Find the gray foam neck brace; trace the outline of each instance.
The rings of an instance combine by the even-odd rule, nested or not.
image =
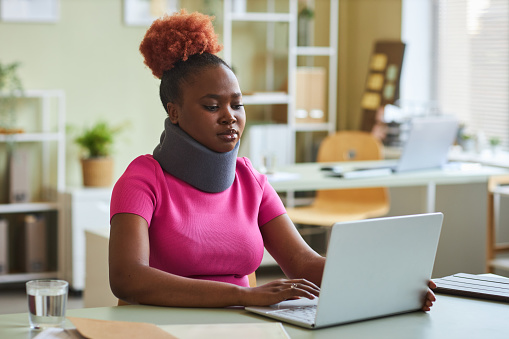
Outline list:
[[[165,128],[161,135],[160,142],[153,151],[153,156],[165,171],[200,190],[211,193],[216,193],[224,191],[232,185],[235,178],[236,161],[240,142],[237,143],[232,151],[221,153],[213,151],[202,145],[177,126],[171,123],[170,119],[166,117],[165,124]]]

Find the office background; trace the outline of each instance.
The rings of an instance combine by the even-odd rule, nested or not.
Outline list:
[[[147,26],[128,26],[124,23],[123,10],[123,0],[60,0],[60,19],[55,23],[11,23],[0,21],[0,61],[6,63],[17,61],[21,62],[19,73],[26,89],[62,89],[66,95],[66,114],[67,124],[79,127],[90,125],[100,119],[115,123],[130,122],[127,133],[121,134],[115,146],[115,178],[119,177],[130,161],[140,154],[151,153],[159,138],[165,114],[160,102],[158,92],[159,82],[144,65],[138,47]],[[360,104],[374,40],[406,40],[402,33],[402,24],[408,23],[408,16],[403,20],[404,0],[339,0],[338,94],[337,129],[356,129],[360,126],[361,115]],[[425,203],[421,189],[395,188],[392,215],[414,212],[407,205],[421,206]],[[81,185],[81,172],[79,160],[79,152],[69,133],[66,160],[66,185],[72,187]],[[315,38],[318,46],[328,40],[328,26],[326,20],[321,20],[320,15],[328,15],[327,9],[317,12]],[[467,196],[471,191],[445,187],[440,194],[439,204],[454,200],[458,196]],[[216,2],[203,0],[181,0],[190,10],[199,9],[205,4]],[[258,39],[252,32],[239,32],[247,39]],[[328,0],[315,0],[319,6],[327,5]],[[466,224],[471,221],[458,218],[457,225]],[[254,53],[252,47],[235,53]],[[484,192],[484,185],[478,185],[475,192]],[[407,196],[412,196],[415,201],[408,201]],[[452,215],[462,215],[456,209]],[[243,78],[248,83],[256,80]],[[418,35],[430,32],[413,32]],[[416,49],[409,49],[407,56]],[[221,1],[216,6],[221,9]],[[466,236],[458,232],[458,237]]]
[[[60,0],[60,19],[55,23],[13,23],[0,21],[0,60],[4,63],[20,61],[19,74],[26,89],[63,89],[66,96],[66,123],[78,127],[89,126],[101,118],[113,123],[130,122],[127,133],[121,134],[115,146],[115,178],[119,177],[130,161],[140,154],[151,153],[159,139],[165,115],[159,100],[158,91],[159,82],[144,65],[138,48],[147,26],[126,26],[123,20],[123,0]],[[341,0],[339,9],[338,124],[338,129],[356,129],[360,123],[360,105],[373,41],[381,39],[400,39],[402,0]],[[79,161],[79,150],[68,135],[66,160],[66,180],[68,186],[81,186],[81,173]],[[328,38],[328,24],[317,17],[315,35],[317,43]],[[198,0],[183,0],[190,10],[198,9],[205,4],[214,2]],[[328,11],[317,11],[317,15],[328,15]],[[317,0],[317,5],[329,2]],[[221,10],[221,1],[216,5]]]

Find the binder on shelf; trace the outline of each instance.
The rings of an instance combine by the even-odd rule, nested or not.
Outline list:
[[[296,75],[296,107],[295,118],[297,123],[321,123],[325,122],[326,98],[326,72],[324,67],[298,67]]]
[[[30,201],[30,180],[28,160],[28,150],[16,149],[10,153],[9,162],[9,203],[22,203]]]
[[[8,264],[9,260],[8,251],[8,222],[6,219],[0,218],[0,275],[3,274],[7,274],[9,270],[9,266]]]
[[[48,267],[47,248],[47,236],[46,238],[47,231],[46,218],[41,214],[28,214],[23,217],[22,234],[20,238],[22,243],[20,247],[23,251],[20,253],[21,263],[21,270],[25,272],[42,272],[46,271]]]

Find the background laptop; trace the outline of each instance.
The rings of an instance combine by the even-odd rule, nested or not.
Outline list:
[[[389,175],[394,172],[400,172],[439,168],[443,167],[447,163],[450,148],[453,144],[456,138],[459,124],[455,118],[447,116],[439,116],[437,117],[413,118],[411,122],[409,132],[398,161],[393,165],[386,165],[380,166],[355,168],[349,171],[343,171],[342,166],[324,167],[321,170],[331,170],[330,176],[342,177],[347,179],[377,176]]]
[[[301,299],[296,301],[287,301],[267,307],[246,307],[245,310],[308,328],[318,328],[418,310],[422,307],[428,289],[427,284],[431,277],[443,219],[443,213],[429,213],[426,214],[380,218],[349,222],[337,223],[333,226],[329,244],[321,288],[320,297],[314,300]],[[314,312],[313,316],[309,317],[301,312],[306,313]]]
[[[450,148],[453,144],[456,138],[459,125],[457,119],[450,117],[429,117],[425,118],[416,118],[412,119],[408,137],[404,144],[398,163],[394,169],[397,172],[435,168],[439,168],[445,165],[447,161]]]

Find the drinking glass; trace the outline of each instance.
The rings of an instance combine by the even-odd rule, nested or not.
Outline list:
[[[27,294],[28,300],[29,318],[30,327],[33,329],[42,329],[50,327],[62,327],[65,321],[66,308],[68,292],[68,282],[61,280],[33,280],[26,283]]]

